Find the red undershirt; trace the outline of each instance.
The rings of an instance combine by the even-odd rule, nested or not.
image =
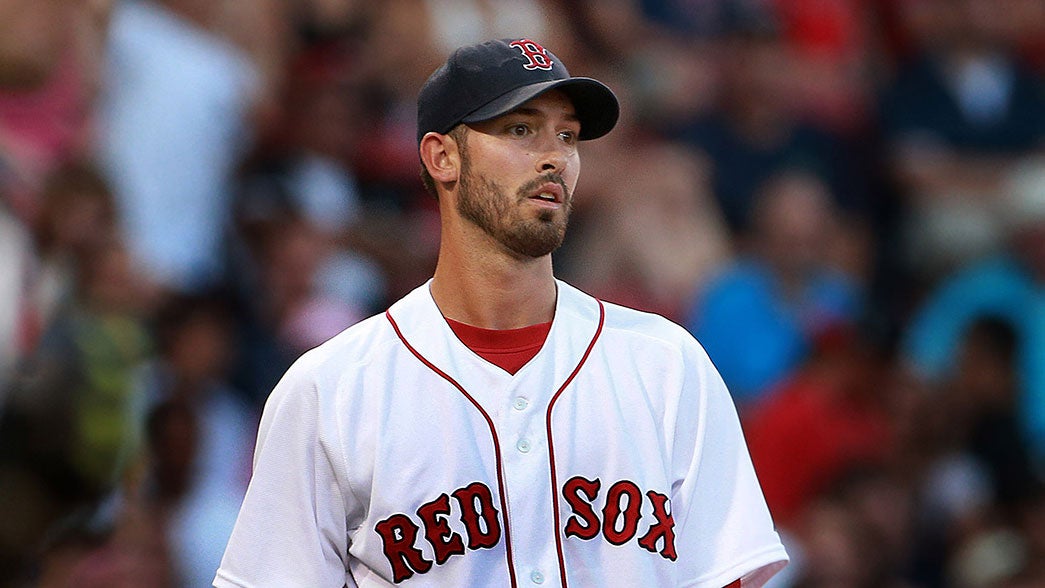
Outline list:
[[[500,330],[480,328],[446,318],[448,324],[459,339],[476,354],[513,375],[524,365],[537,354],[543,345],[551,328],[551,322],[543,323],[516,329]]]

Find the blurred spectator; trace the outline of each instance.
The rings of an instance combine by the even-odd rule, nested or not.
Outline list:
[[[1002,575],[1013,575],[1024,563],[1006,545],[1021,505],[1033,496],[1042,481],[1033,468],[1015,411],[1019,384],[1017,368],[1018,341],[1015,329],[1003,319],[986,316],[973,322],[963,334],[954,370],[934,393],[924,398],[922,426],[928,433],[923,439],[931,459],[923,466],[921,476],[922,538],[923,554],[930,565],[923,567],[923,574],[935,584],[979,586],[998,586]],[[984,557],[1001,557],[993,563],[985,562]]]
[[[257,208],[246,212],[240,223],[241,238],[245,248],[243,260],[245,281],[240,310],[239,348],[241,353],[232,381],[255,402],[262,403],[287,367],[301,354],[369,315],[372,309],[363,306],[361,301],[341,297],[323,283],[321,270],[331,254],[331,242],[326,235],[291,208],[281,206],[278,200],[267,209]]]
[[[861,524],[870,534],[875,550],[868,554],[874,574],[873,586],[907,586],[912,583],[914,558],[920,548],[917,537],[917,495],[915,487],[902,473],[894,471],[888,464],[856,469],[840,482],[835,490],[848,504],[850,509],[860,518]]]
[[[2,0],[0,4],[0,199],[6,200],[16,216],[26,222],[33,222],[39,209],[37,193],[47,175],[65,159],[86,156],[91,130],[91,105],[98,89],[100,64],[108,1],[71,2],[64,0]]]
[[[924,0],[918,3],[923,13],[913,56],[900,64],[899,70],[882,92],[881,117],[892,174],[907,208],[903,217],[908,267],[925,282],[931,282],[960,265],[993,252],[1002,238],[989,211],[1009,169],[1024,156],[1045,147],[1045,93],[1040,78],[1018,58],[1015,24],[1007,16],[1011,0]]]
[[[20,586],[32,577],[37,556],[44,549],[46,541],[63,527],[86,517],[114,487],[110,485],[102,487],[87,482],[73,458],[73,390],[81,385],[76,375],[65,370],[51,369],[31,378],[18,378],[3,388],[7,398],[0,416],[0,586]]]
[[[274,144],[259,150],[255,161],[245,172],[235,209],[240,221],[251,222],[279,210],[289,210],[315,229],[320,237],[328,242],[317,278],[331,295],[363,308],[376,310],[384,303],[386,283],[382,270],[368,254],[372,244],[365,234],[368,221],[355,171],[350,165],[359,149],[358,141],[365,116],[357,69],[353,65],[349,48],[343,43],[332,41],[309,47],[296,60],[284,102],[283,117]],[[231,266],[234,279],[242,270],[242,265],[235,261]],[[233,255],[249,255],[240,248]],[[242,248],[243,243],[234,242],[232,246]]]
[[[857,466],[884,463],[890,455],[892,438],[884,401],[880,393],[880,376],[878,359],[853,328],[840,325],[826,330],[818,336],[811,356],[797,373],[752,407],[745,416],[743,423],[752,459],[775,523],[792,530],[809,505]]]
[[[414,205],[417,199],[426,197],[418,181],[418,158],[416,136],[416,92],[445,57],[432,35],[424,0],[389,0],[368,11],[368,24],[359,40],[357,58],[370,95],[377,103],[367,115],[361,141],[367,148],[360,152],[356,168],[368,181],[379,185],[380,198],[400,207]]]
[[[1025,437],[1019,424],[1020,381],[1018,368],[1019,346],[1015,327],[1002,320],[984,317],[971,324],[960,345],[955,373],[944,387],[965,414],[963,428],[966,432],[964,445],[971,456],[978,460],[990,479],[994,503],[1010,509],[1025,498],[1025,493],[1032,492],[1036,485],[1044,481],[1036,478]]]
[[[908,61],[902,62],[900,70],[885,91],[882,115],[890,137],[899,149],[897,164],[915,189],[929,192],[926,196],[938,196],[949,188],[948,178],[959,187],[981,188],[983,179],[975,175],[985,172],[982,165],[966,170],[969,174],[947,178],[946,171],[962,171],[960,163],[976,163],[979,157],[1018,155],[1042,146],[1045,118],[1040,111],[1042,96],[1039,82],[1015,53],[1013,23],[1000,15],[999,3],[992,0],[922,0],[921,5],[930,11],[925,29],[917,32],[917,53]],[[928,169],[919,171],[918,164],[933,164]]]
[[[302,52],[294,64],[283,105],[283,116],[277,146],[264,155],[274,163],[265,162],[266,167],[274,167],[286,177],[288,195],[294,207],[319,228],[331,234],[342,232],[358,218],[361,204],[355,173],[347,164],[354,159],[363,121],[362,92],[358,85],[349,49],[342,44],[331,42],[313,46]]]
[[[715,48],[707,41],[717,41],[745,30],[752,31],[765,26],[766,33],[777,27],[782,44],[791,54],[789,62],[792,66],[787,73],[795,82],[794,102],[788,105],[796,114],[807,115],[816,125],[847,133],[855,132],[863,123],[871,94],[869,70],[872,44],[870,10],[861,0],[820,0],[814,3],[779,0],[706,0],[699,2],[672,0],[639,0],[636,4],[643,15],[662,32],[685,41],[679,49],[698,44],[705,53]]]
[[[871,69],[879,65],[872,52],[875,21],[871,18],[875,4],[858,0],[819,0],[815,2],[795,2],[788,0],[772,0],[772,4],[781,21],[782,31],[794,53],[796,69],[794,75],[798,83],[803,117],[813,120],[819,126],[828,128],[840,134],[851,134],[861,130],[867,123],[873,93]]]
[[[826,185],[815,177],[801,172],[790,171],[774,178],[762,185],[741,257],[728,266],[699,293],[688,315],[687,326],[707,350],[742,409],[791,376],[806,359],[816,336],[839,322],[854,322],[861,316],[863,300],[853,280],[830,265],[829,257],[837,224],[837,214]]]
[[[71,161],[56,168],[47,179],[41,191],[40,213],[34,227],[36,264],[32,287],[32,310],[39,329],[49,324],[59,308],[71,302],[78,273],[78,265],[84,253],[97,251],[100,244],[117,236],[118,225],[113,197],[108,181],[92,163]]]
[[[279,338],[287,344],[294,354],[299,354],[318,345],[367,315],[365,309],[355,300],[337,298],[333,292],[325,291],[317,279],[327,245],[322,235],[312,226],[298,219],[288,219],[268,235],[268,239],[262,246],[260,264],[262,268],[268,308],[278,323],[277,331]]]
[[[830,187],[831,198],[851,209],[858,210],[866,199],[856,167],[847,161],[846,148],[839,139],[804,121],[797,91],[802,81],[795,77],[794,54],[782,36],[779,23],[770,11],[756,11],[737,20],[721,42],[717,101],[713,109],[689,121],[677,121],[664,132],[704,152],[713,164],[713,185],[715,195],[730,227],[735,233],[748,229],[755,195],[760,185],[774,175],[789,169],[803,169],[824,178]]]
[[[600,298],[635,308],[660,313],[680,323],[684,321],[695,293],[730,260],[734,249],[729,233],[711,190],[712,163],[685,144],[667,140],[652,132],[641,116],[635,94],[644,91],[629,84],[631,72],[601,68],[591,74],[608,81],[621,98],[622,113],[614,133],[585,145],[580,158],[585,177],[575,191],[570,222],[572,226],[562,248],[553,255],[557,273]]]
[[[37,588],[135,588],[145,583],[155,588],[177,588],[183,585],[175,581],[169,552],[160,521],[148,510],[133,502],[127,502],[109,528],[99,531],[86,530],[67,534],[46,550],[41,560],[40,570],[35,579],[25,587]]]
[[[114,228],[111,196],[108,185],[91,165],[84,163],[67,163],[55,167],[42,182],[36,225],[29,227],[23,224],[0,203],[0,257],[5,265],[0,275],[0,389],[19,361],[31,353],[58,308],[67,302],[75,283],[77,259],[94,250],[92,244],[112,236]],[[4,403],[0,393],[0,411]]]
[[[151,341],[142,318],[144,296],[129,255],[118,241],[109,240],[84,253],[77,280],[75,294],[55,315],[32,358],[29,368],[34,374],[45,374],[50,371],[70,374],[72,388],[58,402],[70,411],[71,442],[68,448],[73,466],[89,488],[112,488],[125,477],[140,456],[142,428],[144,424],[144,404],[133,388],[133,374],[137,366],[151,351]]]
[[[1015,330],[1004,321],[988,317],[976,320],[963,337],[955,375],[945,387],[946,392],[959,407],[959,419],[951,424],[959,430],[960,451],[972,462],[969,467],[981,476],[983,485],[981,503],[963,517],[949,522],[954,532],[952,556],[946,567],[953,586],[997,586],[1013,580],[1029,567],[1025,542],[1012,525],[1019,520],[1019,508],[1032,500],[1043,480],[1035,476],[1028,455],[1028,451],[1015,413],[1019,381],[1016,368],[1017,342]]]
[[[1023,396],[1019,403],[1021,424],[1038,465],[1045,459],[1045,362],[1040,361],[1045,355],[1045,264],[1045,168],[1040,161],[1029,161],[1009,174],[1001,199],[1001,207],[1008,247],[996,256],[964,267],[933,290],[911,319],[903,344],[906,356],[920,377],[938,381],[954,371],[961,338],[973,322],[985,316],[1000,316],[1017,329],[1019,340],[1018,373]]]
[[[592,294],[604,299],[636,308],[660,313],[681,322],[695,292],[726,262],[731,251],[728,234],[710,191],[707,164],[685,147],[668,143],[648,143],[629,159],[629,168],[622,168],[616,160],[585,160],[585,165],[597,169],[593,174],[598,178],[580,188],[574,225],[565,247],[555,258],[560,273]],[[626,137],[599,147],[599,153],[613,153],[630,139]],[[642,206],[642,214],[635,214],[636,206]]]
[[[910,557],[916,551],[914,494],[909,484],[886,469],[878,466],[852,468],[838,479],[803,513],[794,535],[799,553],[798,568],[792,571],[796,587],[899,588],[912,588],[923,585],[912,579]]]
[[[315,131],[344,144],[339,163],[352,177],[357,201],[351,216],[360,220],[341,232],[340,247],[354,254],[352,274],[358,286],[375,277],[373,268],[357,264],[365,258],[379,265],[382,284],[369,283],[380,288],[383,299],[391,299],[416,287],[432,271],[438,240],[438,220],[434,205],[418,178],[419,163],[416,148],[416,91],[443,58],[433,39],[425,0],[392,0],[378,4],[346,2],[354,7],[342,8],[349,22],[337,29],[330,20],[315,26],[326,27],[316,38],[305,38],[304,59],[296,64],[295,80],[306,83],[304,88],[291,88],[289,99],[300,103],[287,109],[297,109]],[[308,108],[309,103],[336,110],[334,116],[348,124],[336,125]],[[329,9],[314,8],[309,19],[330,19]]]
[[[801,568],[790,572],[797,575],[793,585],[797,588],[832,588],[836,587],[857,588],[880,588],[874,581],[873,559],[867,556],[876,548],[873,538],[855,513],[842,501],[823,500],[816,503],[805,515],[800,533]]]
[[[122,515],[101,508],[106,501],[115,506],[120,487],[134,476],[143,421],[142,406],[131,385],[135,366],[149,353],[149,339],[140,318],[142,296],[135,286],[135,274],[127,255],[118,242],[101,237],[77,253],[80,257],[71,296],[59,305],[38,346],[19,369],[8,400],[0,414],[0,494],[2,507],[0,531],[0,584],[12,575],[31,575],[34,558],[52,541],[64,541],[65,535],[83,532],[105,535],[104,528]]]
[[[191,291],[217,283],[221,276],[222,239],[230,217],[232,172],[244,154],[249,134],[247,123],[258,89],[258,71],[246,55],[205,28],[218,5],[190,0],[119,0],[114,8],[109,39],[106,86],[99,105],[102,118],[99,150],[111,176],[130,250],[145,269],[147,278],[172,291]]]
[[[146,427],[150,458],[144,494],[145,504],[157,511],[162,522],[180,586],[205,586],[212,580],[237,515],[248,482],[257,415],[238,392],[232,390],[227,380],[233,352],[232,313],[221,299],[211,296],[174,298],[158,311],[154,325],[158,350],[157,357],[143,369],[140,392],[152,403]]]
[[[87,252],[96,251],[94,244],[114,236],[115,224],[112,199],[107,183],[90,164],[69,162],[59,165],[42,181],[36,218],[32,226],[23,225],[0,205],[0,257],[6,265],[0,276],[0,389],[17,362],[31,353],[59,307],[68,303],[73,293],[79,259]]]

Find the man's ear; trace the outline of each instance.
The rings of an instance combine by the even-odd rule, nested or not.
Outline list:
[[[445,135],[434,132],[428,132],[422,139],[419,147],[420,157],[432,178],[436,183],[445,183],[454,182],[459,178],[460,170],[460,155],[456,141],[451,135]]]

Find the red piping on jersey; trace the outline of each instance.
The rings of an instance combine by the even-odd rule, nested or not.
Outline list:
[[[491,418],[478,402],[454,379],[430,362],[411,346],[400,330],[397,324],[391,315],[390,311],[386,311],[385,315],[399,338],[407,349],[426,366],[452,385],[466,397],[485,419],[490,429],[495,451],[497,476],[504,527],[504,532],[507,561],[512,588],[516,588],[517,584],[513,562],[507,509],[505,503],[506,492],[503,478],[501,452],[495,427]]]
[[[599,324],[593,337],[577,366],[551,399],[547,410],[546,421],[552,493],[552,502],[554,519],[556,544],[562,587],[567,588],[567,580],[562,541],[559,507],[558,486],[555,463],[555,456],[553,444],[552,425],[552,411],[557,400],[578,373],[587,360],[596,342],[600,337],[605,321],[605,309],[601,300],[596,300],[599,305]]]

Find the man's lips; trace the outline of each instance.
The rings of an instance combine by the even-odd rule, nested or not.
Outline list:
[[[561,204],[564,199],[564,190],[558,183],[548,182],[538,187],[529,197],[530,199],[551,204]]]

